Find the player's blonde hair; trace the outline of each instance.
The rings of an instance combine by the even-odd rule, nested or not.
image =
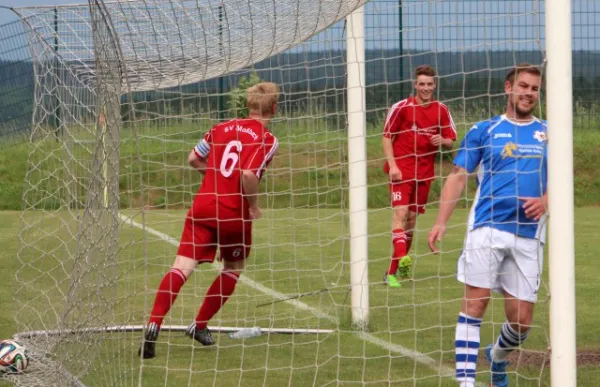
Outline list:
[[[250,112],[257,112],[263,115],[268,115],[272,114],[272,106],[277,103],[279,95],[279,86],[272,82],[261,82],[247,89],[247,106]]]

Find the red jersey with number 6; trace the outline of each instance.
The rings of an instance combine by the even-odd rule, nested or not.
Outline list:
[[[447,106],[437,101],[432,101],[426,106],[418,104],[414,97],[410,97],[393,105],[387,115],[384,130],[384,137],[392,139],[393,150],[397,165],[401,172],[403,180],[420,179],[431,179],[434,175],[435,157],[439,148],[431,144],[431,139],[433,135],[439,134],[444,138],[456,139],[456,129]],[[386,160],[384,167],[384,172],[389,173],[389,166]]]
[[[237,119],[218,124],[212,128],[196,146],[194,150],[198,156],[207,160],[206,174],[192,206],[191,215],[194,220],[209,219],[228,220],[239,219],[249,220],[248,203],[243,196],[242,175],[242,170],[250,170],[260,179],[265,169],[271,161],[278,147],[277,139],[259,121],[252,119]]]

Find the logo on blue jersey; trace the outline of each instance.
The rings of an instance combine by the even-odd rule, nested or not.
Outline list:
[[[544,154],[544,147],[538,145],[518,144],[508,141],[504,146],[501,153],[502,159],[511,158],[542,158]]]
[[[540,142],[544,142],[547,141],[547,137],[545,132],[541,131],[535,131],[534,134],[534,138]]]
[[[512,138],[512,134],[510,133],[495,133],[493,139],[502,138]]]

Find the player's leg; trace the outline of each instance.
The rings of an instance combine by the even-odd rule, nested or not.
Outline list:
[[[414,188],[410,194],[409,201],[408,211],[405,224],[406,246],[406,250],[404,256],[400,259],[399,264],[397,277],[403,279],[409,278],[411,273],[412,263],[412,258],[408,255],[411,248],[418,214],[424,213],[429,193],[429,189],[431,184],[431,180],[422,181],[416,180]]]
[[[239,222],[236,222],[241,225],[231,232],[232,225],[227,225],[219,232],[220,238],[220,248],[221,258],[223,262],[223,268],[219,274],[215,279],[207,291],[205,297],[193,324],[190,327],[189,334],[204,345],[212,345],[214,341],[207,326],[212,317],[220,310],[234,292],[238,279],[245,267],[245,261],[249,255],[251,244],[251,226],[243,225]]]
[[[399,254],[403,254],[398,261],[398,267],[396,277],[400,279],[408,279],[411,274],[412,262],[412,258],[408,255],[411,247],[414,229],[416,224],[417,213],[409,206],[406,217],[406,221],[404,225],[405,245],[404,252],[400,252]]]
[[[183,285],[191,275],[197,265],[197,261],[190,258],[178,255],[170,270],[165,274],[159,285],[149,320],[149,324],[154,324],[159,327],[162,325],[164,318],[169,311]]]
[[[411,195],[414,188],[414,181],[407,181],[409,182],[390,183],[390,193],[393,211],[392,226],[392,239],[393,251],[388,270],[384,273],[384,282],[389,286],[394,288],[402,286],[396,276],[400,262],[406,255],[406,221],[409,210],[408,206]]]
[[[492,374],[492,386],[497,387],[508,387],[508,376],[505,370],[509,364],[507,359],[508,355],[522,344],[528,336],[533,317],[534,303],[517,299],[504,290],[505,306],[505,310],[507,318],[494,345],[490,344],[487,346],[485,352],[487,360],[490,362]]]
[[[417,217],[418,213],[409,207],[409,211],[407,216],[406,225],[406,231],[407,245],[406,249],[408,255],[409,254],[411,249],[414,233],[416,226]]]
[[[409,211],[407,216],[406,225],[407,247],[407,254],[409,253],[411,248],[415,229],[416,229],[417,216],[425,213],[425,207],[428,202],[428,200],[430,189],[433,179],[428,179],[426,180],[417,180],[415,189],[412,194],[410,201]]]
[[[457,322],[455,333],[455,353],[456,377],[461,387],[474,387],[478,352],[480,345],[480,328],[491,294],[491,290],[496,282],[497,272],[503,255],[491,243],[491,236],[492,230],[488,228],[480,228],[469,232],[466,237],[464,249],[458,261],[457,279],[465,284],[465,292]]]
[[[480,330],[482,321],[490,298],[491,292],[490,288],[481,288],[465,284],[465,292],[457,322],[455,332],[455,360],[456,378],[459,383],[460,387],[475,387],[476,368],[478,353],[480,345]]]
[[[500,268],[500,281],[505,301],[505,312],[507,318],[494,345],[489,345],[486,349],[486,355],[492,366],[492,380],[493,386],[502,387],[508,386],[508,377],[505,370],[508,365],[507,357],[510,353],[523,344],[529,334],[532,321],[543,264],[543,247],[537,240],[517,237],[513,234],[503,233],[506,245],[511,246],[510,250],[511,254],[503,263]]]
[[[214,340],[208,328],[208,323],[227,301],[233,293],[239,278],[244,268],[244,261],[230,261],[224,260],[224,265],[222,270],[213,282],[207,291],[205,297],[194,322],[190,326],[188,330],[188,335],[192,337],[205,346],[214,344]]]
[[[146,329],[144,342],[140,351],[143,358],[153,358],[155,354],[155,346],[164,318],[170,310],[184,284],[191,275],[199,262],[213,262],[216,251],[216,238],[214,230],[201,223],[194,222],[188,217],[185,223],[177,255],[174,263],[170,270],[165,274],[158,287],[150,317]]]

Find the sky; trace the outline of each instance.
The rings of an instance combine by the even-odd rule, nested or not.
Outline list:
[[[0,0],[0,5],[8,7],[20,7],[42,5],[57,5],[66,4],[81,3],[86,1],[84,0]],[[12,11],[4,9],[0,9],[0,25],[17,19],[17,17]]]
[[[524,36],[531,37],[535,34],[532,24],[531,8],[537,3],[533,0],[371,0],[366,9],[367,48],[397,48],[399,21],[397,7],[399,1],[404,1],[404,49],[430,49],[442,51],[461,49],[454,43],[460,40],[463,49],[478,50],[488,43],[498,44],[498,49],[502,49],[502,42],[521,40]],[[573,2],[573,50],[600,51],[600,0],[578,0]],[[39,5],[61,5],[79,3],[87,3],[87,0],[0,0],[0,5],[19,7]],[[14,13],[6,9],[0,9],[0,25],[18,19]],[[483,20],[481,15],[491,14],[498,15],[503,13],[524,14],[529,16],[502,17]],[[511,47],[511,49],[536,49],[536,42],[529,42],[521,47]],[[431,14],[435,14],[435,28],[431,28]],[[539,23],[544,24],[543,15],[539,14]],[[540,12],[544,7],[544,1],[540,1]],[[543,40],[543,28],[539,28],[541,32]],[[482,39],[483,34],[487,35],[486,39]]]

